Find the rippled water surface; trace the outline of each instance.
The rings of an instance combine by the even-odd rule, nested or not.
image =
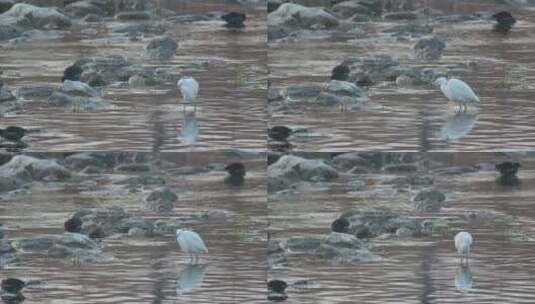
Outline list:
[[[455,115],[454,105],[447,100],[438,89],[428,86],[402,88],[395,85],[372,87],[369,92],[373,106],[351,112],[340,113],[340,108],[328,108],[313,106],[302,106],[288,112],[271,112],[270,125],[285,125],[296,128],[306,128],[308,133],[292,136],[291,141],[295,150],[314,151],[378,150],[387,151],[397,150],[412,151],[473,151],[522,150],[535,147],[535,111],[533,94],[535,75],[535,64],[533,60],[535,11],[496,5],[494,1],[441,1],[428,1],[430,8],[439,10],[444,14],[472,14],[478,11],[497,11],[504,8],[510,9],[518,21],[512,32],[506,36],[494,33],[490,21],[473,21],[458,23],[435,23],[433,35],[447,38],[446,50],[440,61],[434,63],[420,64],[413,60],[413,46],[417,39],[406,42],[398,42],[395,37],[362,39],[352,38],[334,38],[330,35],[320,34],[315,38],[306,38],[288,42],[270,43],[269,50],[270,81],[273,87],[285,87],[289,85],[307,82],[323,83],[329,79],[332,68],[345,58],[387,54],[400,59],[402,66],[440,67],[450,69],[450,76],[460,77],[472,86],[481,98],[481,104],[466,115],[460,117]],[[465,69],[453,68],[459,64],[481,59],[490,59],[494,64]],[[390,22],[370,23],[369,30],[378,32],[394,24]],[[320,5],[319,1],[309,1],[309,5]]]
[[[209,250],[209,254],[201,258],[201,265],[188,266],[188,257],[179,250],[173,234],[153,238],[124,236],[117,238],[110,237],[102,241],[104,260],[95,264],[79,265],[69,260],[48,259],[43,256],[23,256],[20,265],[14,265],[0,271],[0,277],[15,277],[25,280],[43,280],[44,286],[23,289],[28,303],[259,303],[266,297],[265,280],[266,255],[265,248],[266,206],[264,157],[248,156],[243,162],[249,170],[244,184],[240,189],[223,183],[224,173],[217,172],[189,175],[178,175],[177,171],[184,170],[184,165],[202,169],[211,163],[226,163],[239,158],[219,154],[201,153],[194,156],[190,154],[164,154],[161,158],[174,164],[157,173],[166,178],[167,184],[180,197],[171,214],[159,215],[142,208],[141,194],[136,191],[125,196],[94,196],[113,189],[109,182],[121,176],[114,174],[86,177],[84,181],[73,181],[65,183],[36,185],[32,186],[28,194],[22,194],[0,201],[0,220],[4,225],[7,239],[31,238],[62,233],[64,220],[79,208],[121,206],[134,215],[147,218],[180,219],[202,236]],[[194,220],[194,216],[212,210],[225,211],[228,216],[226,221],[204,221]],[[87,190],[94,181],[98,186]]]
[[[495,183],[497,172],[484,170],[460,175],[435,175],[435,186],[447,194],[446,206],[438,213],[425,215],[433,217],[438,216],[446,218],[461,215],[466,211],[481,210],[495,211],[513,217],[513,222],[508,224],[478,222],[460,223],[442,237],[376,240],[372,241],[371,251],[383,257],[384,261],[353,265],[334,263],[307,255],[290,255],[288,267],[278,267],[270,270],[269,277],[282,278],[292,284],[301,280],[309,280],[308,288],[288,287],[288,303],[531,303],[535,301],[535,285],[532,280],[535,273],[535,241],[535,214],[533,210],[535,175],[535,159],[531,156],[521,161],[520,184],[517,188],[506,188]],[[350,193],[355,190],[346,176],[333,183],[313,187],[308,193],[271,197],[269,207],[272,239],[283,240],[293,237],[321,237],[329,233],[330,223],[344,211],[354,207],[388,205],[395,209],[402,207],[407,200],[407,193],[402,193],[390,198],[357,198]],[[503,160],[503,156],[477,154],[463,155],[436,155],[431,157],[433,170]],[[469,230],[474,238],[473,254],[468,268],[461,268],[453,244],[453,236],[460,230]],[[380,181],[397,175],[375,172],[361,177],[372,188]]]
[[[87,30],[87,24],[75,24],[64,38],[44,37],[15,45],[1,43],[0,64],[4,73],[5,87],[14,91],[23,86],[41,84],[59,84],[64,69],[78,59],[95,56],[100,57],[118,54],[125,55],[134,63],[155,66],[176,68],[184,75],[194,76],[200,83],[200,102],[195,117],[197,133],[194,145],[195,150],[207,150],[236,148],[259,151],[265,147],[266,127],[265,105],[266,51],[266,17],[265,6],[260,4],[255,7],[232,5],[225,1],[161,1],[161,6],[173,10],[179,15],[204,14],[215,11],[243,11],[247,14],[246,29],[238,31],[231,31],[222,26],[225,22],[219,20],[180,24],[166,24],[167,34],[178,41],[179,45],[176,56],[171,60],[162,62],[148,61],[143,58],[146,46],[152,37],[147,37],[138,42],[129,41],[124,34],[115,34],[107,29],[121,21],[111,18],[90,27],[98,31],[98,35],[82,34],[81,30]],[[117,83],[104,88],[104,99],[111,100],[116,108],[111,110],[89,113],[72,113],[72,109],[52,108],[42,105],[47,101],[39,99],[24,102],[22,112],[3,117],[1,125],[13,124],[41,130],[24,139],[29,146],[28,150],[53,151],[103,150],[174,151],[190,148],[191,140],[183,140],[183,133],[186,120],[176,97],[176,85],[170,82],[159,86],[142,89],[129,89],[126,83]],[[188,65],[207,60],[218,60],[224,63],[203,68],[183,68]],[[103,42],[101,38],[112,38]]]

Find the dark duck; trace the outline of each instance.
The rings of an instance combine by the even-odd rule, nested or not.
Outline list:
[[[493,15],[492,14],[492,18],[498,22],[494,25],[494,31],[502,33],[508,33],[512,28],[516,22],[516,20],[509,12],[505,11],[502,11]]]
[[[229,175],[225,178],[225,182],[234,185],[239,185],[243,184],[245,175],[246,175],[246,171],[245,167],[242,163],[236,162],[237,163],[232,163],[226,166],[224,169]]]
[[[221,17],[226,23],[224,26],[228,28],[241,28],[245,27],[244,22],[246,19],[246,15],[242,13],[235,12],[231,12],[231,13],[226,14]]]
[[[496,168],[500,173],[500,175],[497,180],[498,183],[504,185],[517,185],[521,182],[520,181],[517,176],[517,173],[521,165],[517,162],[512,162],[506,161],[508,162],[503,162],[495,166]]]

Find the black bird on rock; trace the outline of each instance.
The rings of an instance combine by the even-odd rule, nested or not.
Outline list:
[[[229,173],[229,174],[230,175],[225,178],[225,182],[234,185],[239,185],[243,184],[245,175],[246,175],[246,169],[244,165],[242,163],[236,162],[237,163],[232,163],[228,165],[223,169]]]
[[[7,140],[11,141],[18,142],[23,138],[27,131],[26,129],[20,127],[14,126],[8,126],[8,127],[4,129],[0,129],[0,137],[2,137]]]
[[[504,185],[516,185],[520,183],[519,179],[516,175],[521,165],[517,162],[511,162],[507,161],[496,165],[496,169],[500,172],[500,176],[497,181],[501,184]]]
[[[349,222],[346,218],[338,218],[340,219],[336,219],[331,225],[331,230],[334,232],[343,233],[347,233],[349,230],[350,223]]]
[[[8,279],[3,279],[1,282],[1,289],[6,292],[10,293],[15,294],[21,291],[26,285],[27,284],[23,281],[15,278],[6,278]]]
[[[65,80],[76,81],[80,81],[80,78],[83,72],[82,68],[78,65],[76,63],[66,68],[65,70],[61,81],[64,82]]]
[[[267,284],[267,286],[269,290],[277,293],[283,294],[288,286],[288,284],[284,281],[276,279],[268,281]]]
[[[494,28],[495,32],[508,33],[516,22],[516,20],[509,12],[505,11],[502,11],[493,15],[492,14],[492,18],[496,20],[498,24],[495,24]]]
[[[231,12],[222,16],[221,19],[222,19],[226,22],[225,27],[230,28],[241,28],[245,27],[244,23],[243,23],[246,19],[246,15],[242,13],[235,12]]]
[[[287,140],[290,135],[293,134],[293,130],[287,127],[283,126],[274,126],[268,130],[268,136],[274,140],[283,142]]]
[[[332,69],[331,76],[331,80],[347,81],[348,78],[350,73],[350,69],[345,65],[341,64],[336,66]]]
[[[64,227],[65,231],[75,233],[80,233],[81,231],[83,222],[82,221],[79,216],[73,216],[64,223]]]

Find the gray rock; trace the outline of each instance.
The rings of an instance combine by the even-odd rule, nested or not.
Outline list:
[[[69,248],[80,249],[86,249],[95,250],[99,248],[98,244],[83,234],[77,233],[64,232],[56,242],[58,244]]]
[[[152,18],[152,16],[149,12],[141,11],[131,11],[127,12],[123,12],[116,15],[117,20],[148,20]]]
[[[384,33],[393,33],[396,35],[408,36],[409,35],[422,35],[429,34],[433,32],[433,28],[431,25],[409,24],[405,24],[403,25],[397,25],[387,29],[383,30]]]
[[[54,240],[51,238],[36,238],[32,239],[24,239],[13,241],[13,246],[18,250],[25,252],[38,252],[45,251],[51,248],[54,244]]]
[[[413,199],[415,206],[416,210],[420,212],[437,212],[441,210],[442,204],[445,200],[445,195],[441,192],[437,190],[434,189],[430,190],[423,190],[418,193]]]
[[[80,96],[76,96],[56,91],[49,97],[47,101],[50,105],[54,106],[63,107],[72,107],[73,110],[79,112],[87,112],[105,110],[113,107],[113,105],[110,101],[104,100],[100,98],[91,98]]]
[[[332,232],[322,241],[326,244],[334,247],[341,248],[354,249],[358,249],[365,248],[365,243],[361,240],[351,234],[341,233],[336,232]]]
[[[71,22],[69,18],[55,9],[56,8],[39,7],[23,3],[18,3],[14,5],[7,11],[0,16],[0,27],[7,26],[11,26],[19,29],[21,32],[32,29],[63,29],[71,26]]]
[[[350,82],[336,80],[332,80],[324,86],[324,91],[336,95],[340,96],[357,97],[367,97],[367,93],[362,89],[354,84]]]
[[[11,101],[15,101],[17,100],[15,96],[13,95],[11,91],[6,89],[2,89],[1,91],[0,89],[0,104],[7,103]]]
[[[126,178],[126,179],[115,182],[114,183],[114,184],[123,185],[136,186],[158,185],[162,185],[166,184],[166,182],[164,178],[160,176],[147,175],[144,175],[140,176],[135,176]]]
[[[71,176],[70,172],[64,167],[60,165],[54,160],[39,159],[24,155],[16,155],[7,163],[1,166],[0,167],[0,191],[7,191],[12,190],[24,183],[39,180],[65,180]]]
[[[37,85],[33,86],[26,86],[19,88],[17,92],[17,96],[20,98],[27,99],[44,98],[48,98],[57,88],[55,86],[49,85]]]
[[[268,245],[268,255],[273,254],[284,253],[284,250],[281,245],[279,241],[273,240],[269,240]]]
[[[144,199],[144,203],[147,208],[153,211],[158,212],[168,212],[172,211],[174,207],[174,203],[178,200],[178,196],[168,188],[162,188],[156,190],[152,192]]]
[[[282,91],[282,90],[274,88],[269,88],[268,91],[268,102],[279,101],[281,101],[285,99],[285,97]]]
[[[165,37],[154,38],[154,39],[150,41],[146,48],[146,55],[149,59],[158,60],[166,60],[170,59],[175,56],[178,45],[174,40],[169,37],[165,36]]]
[[[418,19],[419,15],[417,13],[410,11],[405,11],[401,12],[393,12],[384,14],[383,17],[386,20],[413,20]]]
[[[66,13],[74,17],[80,18],[85,17],[89,15],[101,16],[105,16],[106,13],[103,5],[99,6],[99,1],[89,0],[87,1],[78,1],[68,4],[65,8]]]
[[[147,172],[151,171],[151,166],[147,164],[141,164],[135,163],[133,164],[124,164],[120,165],[115,168],[115,171],[120,172],[136,173],[137,172]]]
[[[363,0],[350,0],[348,1],[344,1],[333,6],[332,11],[343,18],[347,18],[352,16],[356,14],[367,16],[374,18],[380,16],[382,12],[382,6],[379,1]]]
[[[293,85],[289,86],[287,91],[288,95],[291,99],[295,99],[308,98],[317,97],[320,93],[322,89],[321,85],[317,84],[296,84],[298,85]]]
[[[437,37],[433,37],[428,39],[420,39],[414,47],[415,57],[420,60],[437,60],[441,57],[446,46],[445,40]]]
[[[331,29],[337,27],[339,23],[336,17],[320,8],[302,6],[298,4],[290,3],[285,3],[277,7],[279,8],[268,15],[268,39],[272,40],[281,38],[287,36],[291,33],[301,30],[314,30]]]
[[[385,182],[385,184],[392,184],[398,186],[396,187],[401,187],[405,188],[409,185],[414,186],[431,186],[434,182],[433,177],[428,175],[414,174],[410,174],[412,175],[400,176],[395,178],[389,181]]]
[[[113,223],[114,232],[121,233],[129,233],[131,229],[137,228],[136,229],[145,231],[147,235],[153,231],[153,225],[151,221],[142,218],[132,217],[128,217],[130,218],[125,218],[119,221],[120,222]]]
[[[301,252],[312,251],[318,249],[321,244],[321,240],[319,239],[307,238],[292,238],[287,241],[288,249],[294,252]]]
[[[159,35],[163,34],[166,30],[167,29],[161,24],[160,23],[152,24],[140,23],[142,24],[134,24],[122,25],[112,29],[112,32],[121,33],[139,33]]]
[[[268,175],[269,179],[268,186],[268,191],[278,191],[286,188],[293,184],[302,181],[310,182],[327,181],[337,178],[338,174],[336,170],[330,166],[326,164],[321,160],[311,160],[291,155],[284,155],[276,162],[268,166]]]
[[[1,241],[0,239],[0,255],[3,255],[7,253],[11,253],[15,251],[15,249],[12,245],[10,241],[2,239]]]
[[[102,92],[90,86],[83,82],[77,81],[65,80],[61,88],[60,87],[60,92],[73,96],[88,97],[102,97]]]

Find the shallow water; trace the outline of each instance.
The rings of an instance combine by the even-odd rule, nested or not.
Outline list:
[[[202,236],[209,250],[209,254],[201,258],[201,265],[189,267],[188,258],[178,248],[173,234],[153,238],[124,236],[119,238],[105,238],[102,243],[105,259],[95,264],[79,265],[69,260],[48,259],[43,256],[24,256],[19,266],[13,265],[0,270],[0,277],[15,277],[25,280],[41,280],[45,283],[39,287],[25,288],[26,303],[59,303],[67,299],[69,303],[244,303],[261,302],[266,297],[265,280],[266,255],[265,248],[266,206],[264,157],[250,156],[241,159],[249,170],[244,185],[240,188],[232,187],[222,183],[225,173],[217,172],[189,175],[176,175],[177,169],[186,166],[201,168],[209,164],[236,161],[240,158],[222,154],[201,153],[187,155],[183,154],[162,154],[160,158],[176,164],[157,173],[167,178],[167,185],[180,197],[172,213],[165,215],[155,214],[143,208],[138,191],[123,197],[93,197],[99,190],[110,190],[110,181],[119,177],[115,174],[104,174],[66,183],[34,185],[28,194],[21,194],[13,198],[0,201],[0,219],[6,231],[6,238],[12,239],[34,237],[62,233],[64,220],[80,208],[121,206],[134,215],[148,218],[181,219]],[[228,217],[227,221],[204,221],[194,220],[194,216],[212,210],[225,211]],[[95,180],[97,187],[90,191],[86,188]]]
[[[168,24],[167,35],[178,40],[179,46],[176,56],[171,60],[162,62],[148,61],[143,58],[145,46],[152,37],[148,37],[138,42],[129,41],[123,34],[108,33],[106,28],[119,22],[111,18],[91,27],[99,31],[97,35],[81,34],[81,30],[87,30],[87,25],[73,25],[72,30],[63,38],[46,38],[33,40],[13,46],[3,42],[1,46],[0,63],[4,72],[5,88],[15,91],[22,86],[40,84],[59,84],[64,69],[79,58],[119,54],[127,56],[129,60],[149,66],[174,67],[181,71],[182,75],[194,76],[200,83],[200,99],[195,118],[199,127],[193,148],[197,150],[218,150],[234,148],[252,150],[262,150],[265,146],[266,118],[265,114],[266,42],[266,17],[265,6],[259,5],[255,7],[230,5],[222,1],[161,1],[162,7],[174,10],[178,14],[205,14],[209,12],[237,10],[247,12],[246,29],[239,31],[231,31],[222,27],[223,21],[208,21],[184,24]],[[170,82],[160,86],[129,90],[127,83],[115,84],[104,88],[104,99],[112,100],[115,109],[89,113],[73,113],[72,109],[44,107],[45,100],[31,100],[24,102],[22,112],[2,118],[1,125],[17,125],[42,130],[24,139],[30,151],[74,151],[87,150],[122,151],[126,150],[145,151],[173,151],[191,149],[190,141],[183,141],[180,135],[185,124],[182,109],[176,97],[176,85]],[[224,65],[205,68],[186,69],[179,67],[203,60],[222,60]],[[109,42],[97,42],[101,38],[115,38]]]
[[[497,173],[493,171],[482,171],[459,175],[435,175],[435,186],[447,194],[446,206],[438,213],[426,216],[452,217],[473,210],[490,210],[514,217],[514,225],[475,222],[457,225],[443,237],[376,240],[372,241],[371,251],[383,257],[383,261],[355,265],[335,263],[305,255],[290,255],[288,268],[272,268],[267,276],[285,279],[291,284],[301,280],[309,280],[309,286],[305,288],[291,287],[287,289],[288,303],[510,303],[530,303],[535,301],[535,286],[532,279],[535,272],[534,244],[535,215],[532,206],[535,195],[533,188],[535,181],[535,160],[532,156],[521,161],[522,166],[519,176],[522,184],[517,188],[505,188],[494,183]],[[320,237],[329,233],[330,223],[344,211],[352,207],[388,205],[399,209],[408,199],[406,192],[391,198],[357,198],[349,193],[354,190],[349,178],[344,177],[324,187],[317,186],[311,192],[270,198],[269,204],[271,239],[282,240],[292,237]],[[479,164],[483,162],[497,162],[506,158],[490,154],[473,153],[475,154],[441,155],[430,156],[440,165],[432,165],[436,169]],[[473,254],[468,269],[461,268],[453,244],[453,235],[461,230],[469,230],[474,238]],[[382,172],[375,172],[357,179],[366,181],[370,185],[395,175]],[[529,237],[532,241],[521,241],[513,231],[522,231],[523,237]]]
[[[424,64],[414,61],[412,47],[416,40],[405,43],[381,34],[379,38],[364,39],[350,38],[335,38],[321,33],[318,38],[304,39],[297,42],[270,43],[269,50],[270,81],[273,87],[285,87],[289,85],[307,82],[323,83],[329,79],[332,68],[346,57],[363,57],[380,54],[388,54],[400,60],[402,66],[413,66],[451,68],[459,64],[480,59],[491,59],[495,64],[466,69],[452,69],[449,75],[459,77],[472,86],[481,98],[480,105],[472,109],[469,117],[462,117],[457,129],[451,122],[460,118],[455,116],[455,106],[447,100],[437,88],[425,86],[402,88],[394,84],[390,86],[370,87],[371,106],[351,112],[340,113],[340,107],[330,108],[312,106],[299,106],[289,113],[270,112],[269,126],[284,125],[296,128],[306,128],[308,133],[293,136],[290,140],[295,150],[328,152],[353,150],[408,151],[478,151],[523,150],[535,147],[535,113],[532,96],[535,67],[532,56],[535,46],[533,33],[535,17],[534,11],[508,7],[519,20],[510,35],[505,36],[493,33],[491,22],[473,21],[458,23],[436,23],[432,34],[447,38],[446,50],[440,61]],[[429,1],[430,7],[441,11],[445,14],[472,14],[481,10],[496,11],[507,7],[495,5],[492,1],[438,1]],[[378,22],[371,25],[371,31],[379,31],[394,23]]]

